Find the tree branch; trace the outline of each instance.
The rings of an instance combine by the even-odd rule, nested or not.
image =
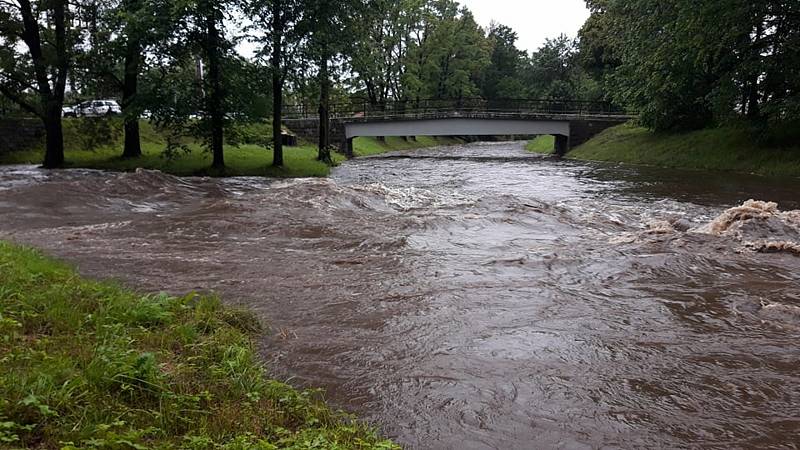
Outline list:
[[[43,119],[44,115],[37,109],[32,105],[23,99],[22,96],[9,89],[6,85],[0,84],[0,93],[1,93],[8,98],[25,110],[38,117]]]

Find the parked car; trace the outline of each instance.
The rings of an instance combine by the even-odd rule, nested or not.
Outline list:
[[[76,117],[76,112],[75,107],[68,107],[68,106],[62,108],[62,117]]]
[[[74,107],[74,116],[79,117],[95,117],[121,114],[122,110],[119,104],[113,100],[95,100],[84,102]]]

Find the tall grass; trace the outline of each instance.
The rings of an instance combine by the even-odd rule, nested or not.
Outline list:
[[[322,402],[318,391],[298,391],[285,384],[269,379],[254,352],[253,337],[262,327],[251,313],[223,307],[217,298],[192,294],[181,297],[137,294],[112,284],[84,280],[68,267],[44,257],[34,250],[0,242],[0,448],[123,449],[273,449],[278,448],[313,449],[378,449],[397,448],[369,428],[340,413],[332,411]]]

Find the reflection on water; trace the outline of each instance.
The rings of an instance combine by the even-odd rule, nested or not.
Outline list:
[[[409,448],[773,447],[790,448],[800,442],[800,288],[800,259],[791,250],[759,247],[771,242],[796,244],[800,233],[799,201],[799,182],[548,160],[526,154],[517,143],[451,147],[347,162],[329,180],[179,179],[158,173],[112,174],[90,171],[42,172],[27,166],[0,170],[0,236],[37,245],[74,262],[88,275],[118,277],[149,290],[218,290],[228,301],[249,305],[269,321],[274,332],[263,341],[263,353],[277,376],[292,377],[294,383],[326,387],[333,401],[374,421]],[[773,201],[778,205],[747,204],[751,211],[730,210],[751,198]],[[715,218],[730,221],[724,229],[710,229]]]

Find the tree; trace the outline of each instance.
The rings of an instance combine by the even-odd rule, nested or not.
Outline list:
[[[423,2],[419,0],[404,0],[400,1],[384,0],[373,0],[355,25],[356,38],[351,57],[352,67],[357,76],[357,88],[364,92],[372,105],[384,105],[388,99],[403,100],[405,93],[402,85],[412,32],[418,25]]]
[[[223,110],[225,93],[223,86],[222,60],[226,51],[222,28],[224,19],[222,0],[198,0],[196,13],[202,35],[201,45],[208,67],[208,80],[206,87],[205,115],[209,123],[210,129],[210,147],[212,154],[212,168],[219,169],[224,169],[224,131],[225,111]]]
[[[46,145],[43,166],[48,169],[62,167],[64,163],[63,133],[61,119],[64,97],[72,52],[73,38],[70,34],[70,12],[67,0],[51,0],[47,2],[33,2],[29,0],[15,0],[8,2],[0,2],[0,66],[0,92],[28,112],[40,118],[43,122],[46,134]]]
[[[573,100],[578,98],[577,80],[579,68],[576,62],[575,41],[563,34],[553,39],[547,39],[543,45],[531,55],[530,64],[525,73],[526,83],[528,87],[528,95],[537,98],[561,100]]]
[[[487,99],[510,98],[519,98],[523,96],[526,89],[521,79],[521,70],[526,64],[526,53],[516,48],[517,34],[511,28],[493,22],[489,28],[488,39],[491,50],[490,60],[491,64],[486,68],[481,87],[482,96]]]
[[[642,111],[641,122],[655,129],[699,128],[731,120],[747,120],[757,125],[775,121],[800,120],[797,108],[799,64],[798,31],[800,24],[800,4],[781,0],[667,0],[590,0],[592,15],[581,33],[581,45],[590,67],[601,70],[593,71],[617,102],[633,106]]]
[[[87,49],[79,54],[74,78],[78,78],[84,94],[92,93],[101,96],[121,95],[125,132],[123,158],[135,158],[141,156],[141,147],[139,129],[139,119],[144,106],[140,93],[140,77],[146,66],[147,54],[155,55],[165,43],[169,42],[174,22],[170,7],[161,0],[115,0],[99,4],[95,1],[83,10],[84,20],[90,24]]]
[[[300,5],[297,0],[252,0],[246,9],[253,15],[257,27],[264,35],[255,41],[262,43],[262,49],[257,53],[257,58],[268,58],[271,78],[272,99],[273,145],[273,166],[279,167],[283,165],[282,125],[283,109],[283,92],[286,79],[290,71],[294,69],[295,58],[300,39],[294,28],[301,14]]]
[[[424,98],[447,99],[475,97],[480,94],[479,82],[483,71],[490,63],[489,56],[489,44],[469,9],[459,7],[458,3],[451,0],[434,0],[426,4],[421,16],[421,23],[413,32],[404,77],[404,89],[408,98]]]
[[[161,87],[167,91],[161,96],[172,100],[154,112],[157,121],[174,128],[184,128],[197,137],[201,138],[212,155],[212,168],[222,172],[225,168],[224,147],[226,126],[237,118],[231,112],[237,110],[231,107],[230,82],[232,74],[228,74],[226,67],[234,71],[241,67],[233,51],[236,37],[228,36],[227,25],[231,24],[240,5],[239,0],[193,0],[177,4],[181,7],[174,13],[177,20],[176,32],[183,30],[167,52],[169,56],[160,70],[175,83]]]
[[[328,163],[332,163],[329,138],[330,116],[330,97],[332,86],[332,77],[340,66],[343,56],[349,53],[353,42],[351,31],[355,32],[354,20],[363,9],[364,4],[359,0],[305,0],[303,7],[304,15],[298,26],[299,32],[305,36],[304,57],[316,66],[317,83],[319,88],[319,125],[318,160]]]

